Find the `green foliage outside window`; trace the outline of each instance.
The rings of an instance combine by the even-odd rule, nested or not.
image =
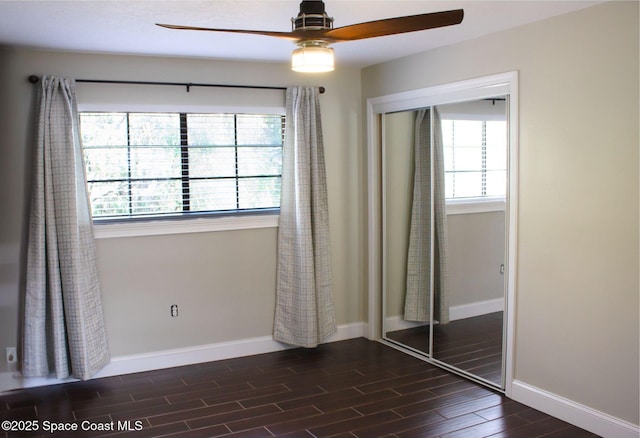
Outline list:
[[[278,115],[193,114],[165,113],[93,113],[85,112],[80,114],[85,166],[93,217],[98,219],[214,212],[231,212],[279,208],[284,116]]]

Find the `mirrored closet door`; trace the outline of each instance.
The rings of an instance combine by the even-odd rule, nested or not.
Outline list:
[[[513,163],[513,95],[511,82],[491,87],[467,85],[468,98],[460,85],[455,90],[409,99],[406,92],[392,103],[386,102],[370,106],[378,109],[381,197],[380,245],[382,270],[381,283],[381,338],[384,342],[492,387],[504,389],[508,355],[508,298],[512,283],[510,229],[513,224],[513,172],[510,168]]]

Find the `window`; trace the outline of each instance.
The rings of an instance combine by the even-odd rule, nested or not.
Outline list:
[[[80,117],[86,172],[93,218],[99,220],[147,217],[182,216],[210,213],[267,211],[279,208],[284,128],[284,115],[159,113],[107,112],[81,112]]]
[[[442,119],[442,129],[445,164],[445,193],[447,199],[481,198],[494,197],[505,197],[507,180],[506,170],[507,158],[507,126],[505,121],[456,120]]]

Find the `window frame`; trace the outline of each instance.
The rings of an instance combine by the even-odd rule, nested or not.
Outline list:
[[[279,213],[261,214],[247,214],[240,215],[226,215],[203,217],[175,218],[164,218],[160,220],[143,220],[94,223],[94,238],[99,239],[182,234],[205,232],[230,231],[252,229],[275,228],[279,226]]]
[[[163,235],[204,232],[269,228],[277,228],[279,224],[279,217],[280,207],[279,207],[238,210],[226,210],[214,211],[165,213],[157,215],[145,215],[102,218],[92,218],[95,239]],[[283,128],[282,139],[282,148],[284,148],[284,133],[285,113],[284,108],[268,109],[252,109],[245,111],[235,108],[228,111],[218,108],[212,110],[202,109],[195,111],[185,110],[181,108],[164,108],[160,109],[146,108],[142,111],[138,108],[126,109],[120,108],[116,109],[112,108],[99,109],[94,106],[85,107],[79,106],[78,111],[82,113],[171,113],[178,114],[181,119],[189,114],[278,115],[282,117]],[[184,145],[180,144],[181,152],[184,151]],[[89,182],[85,172],[85,184]]]
[[[492,197],[454,198],[446,199],[446,207],[447,215],[481,213],[503,211],[506,209],[506,197],[494,196]]]

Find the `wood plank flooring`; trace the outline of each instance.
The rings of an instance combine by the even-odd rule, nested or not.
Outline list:
[[[41,431],[32,434],[0,433],[0,437],[29,436],[52,436],[42,430],[48,422],[75,425],[79,428],[112,428],[116,430],[63,432],[53,436],[190,437],[359,437],[439,437],[443,438],[522,437],[576,438],[597,436],[508,399],[497,393],[379,343],[360,338],[323,345],[315,349],[297,349],[168,369],[16,391],[0,396],[0,420],[37,420]],[[134,431],[117,430],[128,425]]]

